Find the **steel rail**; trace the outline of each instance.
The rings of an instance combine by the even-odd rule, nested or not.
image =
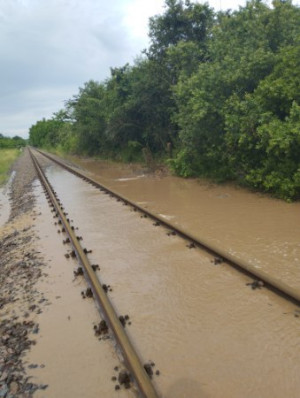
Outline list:
[[[111,328],[124,356],[124,358],[143,396],[147,398],[157,398],[159,397],[134,348],[121,323],[116,312],[103,289],[86,255],[64,213],[59,203],[51,186],[39,165],[37,160],[29,148],[30,154],[38,175],[42,184],[46,190],[65,229],[65,230],[69,237],[75,251],[78,259],[84,268],[88,280],[91,286],[94,295],[101,309],[104,313],[107,321]]]
[[[112,190],[103,184],[91,178],[84,173],[79,171],[50,155],[35,148],[41,154],[59,165],[78,177],[82,178],[101,190],[109,193],[125,203],[140,211],[167,228],[176,232],[176,234],[202,248],[214,255],[220,257],[233,267],[253,278],[264,282],[265,286],[276,293],[297,304],[298,306],[300,303],[300,290],[290,286],[262,270],[257,268],[253,265],[245,260],[241,259],[208,241],[204,238],[200,238],[190,233],[179,227],[172,224],[161,217],[140,206],[122,195]]]

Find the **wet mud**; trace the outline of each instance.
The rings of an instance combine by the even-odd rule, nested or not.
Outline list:
[[[163,397],[250,397],[257,396],[265,398],[287,396],[297,398],[300,390],[299,373],[299,350],[300,344],[298,308],[259,285],[253,285],[253,280],[235,271],[223,262],[196,248],[188,249],[188,243],[146,218],[141,220],[140,214],[80,180],[55,166],[47,169],[47,174],[74,223],[80,226],[79,234],[83,237],[83,242],[93,251],[89,255],[92,263],[99,264],[99,276],[102,283],[114,287],[107,293],[119,314],[130,314],[131,325],[126,330],[140,353],[143,363],[155,363],[159,372],[153,375],[153,382]],[[150,180],[149,196],[143,191],[147,181],[143,178],[131,179],[113,169],[113,178],[106,176],[105,183],[115,188],[119,186],[119,179],[129,178],[137,184],[134,189],[129,185],[121,187],[122,193],[133,196],[150,209],[158,211],[184,227],[199,225],[194,214],[189,216],[192,205],[183,209],[178,205],[182,198],[186,198],[187,192],[182,193],[180,201],[168,213],[163,200],[155,202],[154,197],[163,194],[154,191],[155,180],[161,181],[161,177],[145,177]],[[271,199],[259,196],[257,205],[252,196],[252,206],[261,207],[260,200]],[[220,187],[212,187],[214,195],[206,198],[214,196]],[[237,197],[231,205],[236,209]],[[209,200],[216,206],[217,200]],[[282,202],[273,202],[280,207]],[[182,217],[186,209],[187,218]],[[249,193],[241,192],[248,198]],[[174,197],[166,195],[167,200]]]

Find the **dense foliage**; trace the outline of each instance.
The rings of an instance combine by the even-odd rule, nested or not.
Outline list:
[[[24,139],[18,136],[11,137],[7,137],[0,133],[0,149],[5,148],[18,148],[23,147],[28,143]]]
[[[66,107],[51,119],[37,122],[30,130],[30,141],[33,146],[58,147],[67,152],[119,156],[126,160],[138,159],[144,152],[167,158],[170,165],[177,174],[184,176],[204,176],[219,180],[234,180],[250,187],[272,193],[284,199],[299,199],[300,192],[300,9],[289,1],[274,1],[271,7],[258,0],[252,0],[238,10],[216,13],[206,4],[194,3],[188,0],[165,0],[165,13],[151,18],[149,24],[150,45],[134,63],[120,68],[112,68],[110,77],[104,82],[89,81],[79,90],[78,94],[66,102]]]

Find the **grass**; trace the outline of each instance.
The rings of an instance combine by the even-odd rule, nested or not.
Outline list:
[[[8,179],[9,171],[16,158],[18,157],[20,153],[20,149],[0,149],[0,186],[4,184],[7,180]]]

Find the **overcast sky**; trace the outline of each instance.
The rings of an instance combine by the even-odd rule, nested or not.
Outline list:
[[[127,62],[132,63],[134,59],[148,44],[148,20],[150,16],[163,12],[163,0],[0,0],[0,133],[11,136],[18,135],[27,138],[29,128],[44,117],[49,119],[53,113],[63,108],[64,102],[78,92],[78,88],[90,79],[102,81],[109,76],[110,67],[122,66]],[[208,3],[216,9],[233,9],[245,4],[245,0],[212,0]]]

